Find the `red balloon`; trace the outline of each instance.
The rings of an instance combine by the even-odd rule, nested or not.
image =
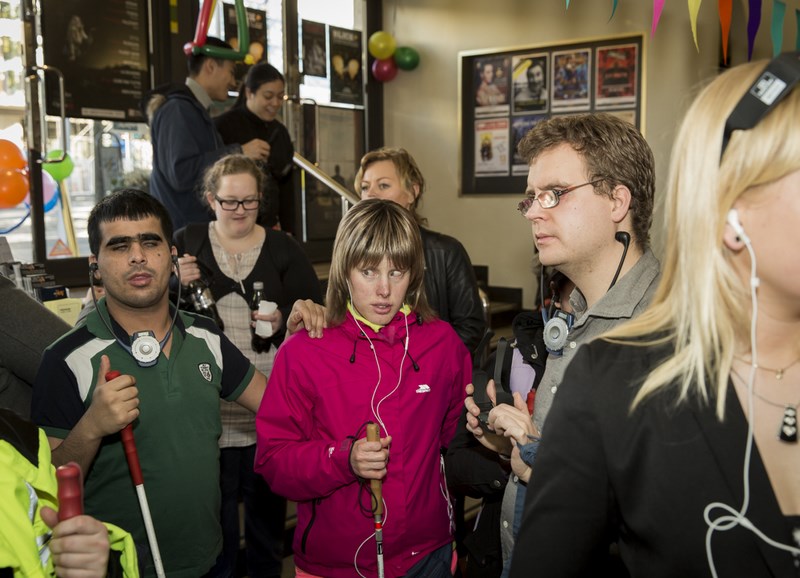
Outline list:
[[[19,148],[12,142],[4,139],[0,139],[0,169],[27,169],[27,162]]]
[[[13,208],[23,201],[28,193],[29,187],[29,182],[27,177],[18,169],[4,169],[0,171],[0,209],[7,208]]]
[[[371,68],[373,76],[375,79],[381,82],[388,82],[394,79],[399,71],[393,57],[391,57],[386,59],[374,61]]]

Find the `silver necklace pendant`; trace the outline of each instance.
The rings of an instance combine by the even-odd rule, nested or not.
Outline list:
[[[790,443],[797,443],[798,439],[797,430],[798,432],[797,413],[797,408],[788,405],[785,409],[778,438],[783,442]]]

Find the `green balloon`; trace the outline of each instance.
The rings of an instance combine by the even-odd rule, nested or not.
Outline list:
[[[415,69],[418,66],[420,59],[419,53],[411,47],[403,46],[396,49],[394,56],[395,62],[398,68],[408,71]]]
[[[61,162],[51,163],[43,163],[42,166],[43,170],[48,173],[58,182],[60,182],[70,176],[74,169],[74,164],[68,153]],[[62,156],[63,152],[57,148],[48,152],[46,156],[46,160],[58,159]]]

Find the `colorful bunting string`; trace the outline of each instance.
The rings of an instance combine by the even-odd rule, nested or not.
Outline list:
[[[779,54],[780,54],[783,42],[783,25],[785,17],[786,8],[786,4],[780,0],[774,0],[772,13],[771,32],[771,36],[773,47],[773,58]]]
[[[752,53],[754,48],[755,40],[761,21],[762,0],[749,0],[747,31],[748,43],[748,61],[752,59]]]
[[[656,29],[658,25],[663,9],[666,0],[654,0],[653,13],[653,17],[651,29],[651,35],[655,35]]]
[[[700,7],[702,0],[688,0],[688,5],[690,17],[692,33],[697,51],[699,52],[699,44],[697,38],[697,20]]]
[[[613,0],[612,12],[610,17],[609,19],[609,23],[613,18],[617,8],[618,2],[618,0]]]
[[[732,14],[732,0],[718,0],[718,9],[721,29],[723,57],[723,62],[727,65],[728,59],[729,37]]]

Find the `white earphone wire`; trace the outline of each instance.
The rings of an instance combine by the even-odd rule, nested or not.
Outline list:
[[[741,526],[751,531],[766,543],[774,547],[800,556],[800,548],[780,543],[768,537],[746,517],[750,502],[750,483],[749,476],[754,436],[754,397],[753,392],[757,366],[757,338],[756,333],[758,314],[757,289],[760,281],[757,275],[756,256],[750,241],[738,219],[738,215],[733,208],[728,216],[728,221],[739,236],[748,252],[751,261],[750,286],[752,309],[750,333],[750,341],[752,354],[751,367],[747,385],[748,426],[742,475],[743,479],[743,498],[741,507],[738,511],[731,506],[721,502],[710,502],[704,509],[704,519],[708,527],[706,535],[705,546],[708,565],[713,578],[718,578],[712,552],[711,541],[714,532],[731,530],[737,526]],[[717,508],[724,510],[728,514],[722,514],[712,519],[711,512]]]

